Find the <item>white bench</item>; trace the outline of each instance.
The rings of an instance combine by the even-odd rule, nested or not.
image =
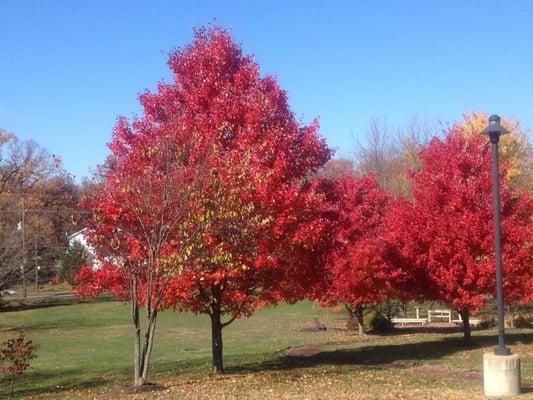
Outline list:
[[[419,323],[423,325],[427,323],[429,319],[425,318],[420,318],[419,311],[420,311],[420,307],[415,307],[416,313],[416,318],[398,317],[392,318],[391,321],[394,324],[401,324],[401,326],[404,326],[404,324],[414,324]]]
[[[424,325],[428,322],[427,318],[392,318],[391,321],[394,324],[401,324],[402,327],[406,324],[416,324],[418,323]]]
[[[428,322],[432,322],[432,318],[440,318],[438,319],[444,318],[448,319],[448,323],[452,323],[452,319],[451,310],[428,310]]]
[[[480,325],[481,324],[481,320],[473,318],[469,318],[469,325],[476,327]],[[462,318],[460,314],[458,314],[458,319],[455,319],[451,321],[452,323],[457,324],[463,324],[463,322]]]

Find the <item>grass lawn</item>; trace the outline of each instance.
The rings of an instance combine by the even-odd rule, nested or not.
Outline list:
[[[33,360],[31,370],[16,384],[17,395],[25,398],[68,399],[72,398],[89,399],[404,399],[482,399],[482,353],[491,349],[496,340],[494,331],[474,331],[474,347],[463,348],[461,334],[452,332],[416,332],[400,330],[390,335],[360,337],[343,329],[332,329],[325,332],[311,330],[311,319],[317,315],[329,327],[342,327],[343,313],[314,307],[311,303],[304,302],[291,306],[284,305],[259,311],[250,318],[237,321],[224,330],[224,350],[226,374],[219,377],[210,376],[210,333],[208,317],[167,312],[160,314],[149,380],[155,383],[150,392],[132,393],[129,384],[132,378],[133,345],[128,305],[115,302],[99,302],[2,313],[0,320],[0,338],[8,337],[17,327],[25,327],[30,338],[40,345],[37,359]],[[533,329],[508,332],[508,340],[514,351],[522,356],[522,375],[525,394],[520,398],[533,398]],[[6,396],[8,386],[6,381],[1,381],[1,396]]]

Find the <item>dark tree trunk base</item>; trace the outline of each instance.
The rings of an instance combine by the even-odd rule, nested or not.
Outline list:
[[[357,321],[358,327],[358,334],[362,336],[366,335],[366,333],[364,327],[364,314],[363,305],[358,305],[355,310],[355,316]]]
[[[348,324],[348,329],[353,329],[354,331],[357,325],[357,330],[359,335],[363,336],[367,335],[364,328],[364,324],[363,320],[364,310],[362,305],[356,306],[353,310],[350,306],[346,305],[344,306],[348,312],[349,320],[352,322]]]
[[[464,343],[466,345],[471,345],[472,341],[471,340],[471,331],[469,319],[469,313],[465,311],[460,311],[460,314],[463,321],[463,325]]]
[[[214,310],[211,316],[212,340],[212,355],[213,359],[212,362],[213,366],[212,373],[215,374],[219,374],[224,372],[223,361],[223,347],[222,334],[223,324],[222,326],[220,311]]]

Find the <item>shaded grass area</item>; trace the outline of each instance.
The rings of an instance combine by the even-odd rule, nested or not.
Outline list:
[[[316,308],[310,303],[303,302],[290,306],[284,305],[259,311],[251,317],[237,321],[224,330],[224,351],[227,374],[221,377],[209,376],[211,363],[209,322],[207,317],[164,312],[159,317],[150,380],[164,387],[145,394],[132,394],[129,385],[132,375],[133,347],[128,305],[115,302],[102,302],[28,310],[0,314],[0,337],[7,337],[18,327],[25,327],[30,338],[40,345],[37,358],[32,362],[32,368],[16,387],[17,395],[35,398],[162,398],[322,398],[326,399],[349,398],[393,398],[476,398],[481,392],[482,354],[496,344],[495,331],[474,331],[474,346],[463,348],[461,333],[435,330],[417,334],[406,330],[389,335],[360,337],[344,330],[312,331],[311,319],[318,316],[328,326],[334,326],[343,315],[335,310]],[[527,386],[533,386],[533,330],[515,330],[507,336],[513,350],[522,355],[522,375]],[[7,383],[2,381],[1,396],[7,392]]]
[[[5,296],[0,299],[0,312],[4,313],[43,308],[54,307],[64,305],[70,305],[78,303],[92,303],[106,301],[114,301],[111,295],[105,294],[89,299],[80,299],[74,292],[50,292],[37,293],[29,294],[27,298],[23,298],[22,296]]]

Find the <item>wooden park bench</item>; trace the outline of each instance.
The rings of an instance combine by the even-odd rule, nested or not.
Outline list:
[[[428,319],[427,317],[428,322],[432,322],[432,319],[438,318],[439,319],[447,319],[450,324],[452,323],[452,319],[451,310],[428,310]]]
[[[469,318],[469,325],[476,327],[480,325],[481,324],[481,320],[473,318]],[[451,322],[455,324],[463,324],[463,322],[462,318],[460,314],[458,314],[458,319],[453,319]]]
[[[424,325],[428,322],[428,318],[420,318],[419,311],[420,311],[420,307],[415,307],[416,313],[416,318],[398,317],[392,318],[391,321],[394,324],[401,324],[402,327],[406,324],[416,324],[418,323]]]
[[[435,319],[441,320],[442,319],[447,319],[450,324],[452,323],[452,315],[451,310],[442,309],[440,310],[427,310],[427,318],[420,318],[420,307],[415,307],[416,313],[416,317],[396,317],[391,319],[391,322],[395,324],[401,324],[402,326],[406,324],[419,324],[424,325],[435,321]]]
[[[427,323],[427,318],[408,318],[398,317],[396,318],[392,318],[391,321],[394,324],[401,324],[402,327],[406,324],[416,324],[418,323],[424,325]]]
[[[415,307],[416,311],[416,317],[409,318],[407,317],[396,317],[391,319],[392,324],[400,324],[402,327],[406,324],[419,324],[424,325],[427,323],[435,322],[435,319],[441,320],[443,319],[447,320],[451,324],[462,324],[463,321],[459,313],[458,315],[458,319],[452,319],[452,311],[448,309],[432,310],[427,310],[427,318],[420,318],[420,307]],[[477,326],[482,322],[478,319],[469,319],[470,325],[473,326]]]
[[[441,319],[447,319],[450,324],[464,324],[460,314],[458,314],[458,319],[452,319],[452,310],[428,310],[428,322],[432,322],[432,319],[438,318]],[[469,319],[469,324],[472,326],[477,326],[482,322],[478,319],[473,319]]]

